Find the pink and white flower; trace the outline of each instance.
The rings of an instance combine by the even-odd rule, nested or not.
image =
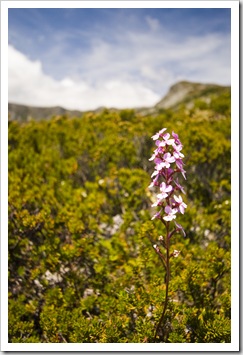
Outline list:
[[[177,209],[173,209],[168,205],[167,205],[164,210],[165,211],[167,215],[162,218],[166,221],[170,221],[176,218]]]
[[[169,192],[173,190],[173,187],[170,185],[167,186],[163,181],[161,185],[160,184],[160,189],[161,193],[157,195],[157,201],[151,205],[153,206],[151,207],[159,206],[161,205],[163,200],[168,196],[168,193],[166,192]]]
[[[156,140],[160,138],[161,137],[162,137],[163,132],[168,128],[164,128],[150,138],[154,139],[152,140]]]
[[[168,152],[169,153],[164,154],[163,157],[164,163],[166,168],[169,168],[171,163],[175,162],[175,157],[170,155],[172,154]]]
[[[163,135],[163,140],[159,143],[159,147],[165,147],[167,145],[173,145],[175,141],[174,139],[169,139],[170,137],[170,135],[171,134],[167,133]]]
[[[175,194],[173,197],[176,205],[176,207],[180,213],[184,214],[185,207],[186,209],[187,207],[187,206],[183,201],[181,196],[179,194],[178,198]]]
[[[180,142],[178,134],[174,133],[174,131],[172,131],[172,135],[175,140],[175,143],[181,145],[181,142]]]
[[[165,182],[162,182],[160,186],[160,190],[162,194],[165,193],[169,192],[173,190],[173,187],[170,185],[166,185]]]
[[[176,177],[178,173],[181,173],[186,180],[186,172],[184,169],[184,163],[183,161],[184,155],[182,151],[183,146],[177,134],[172,131],[172,138],[169,133],[163,133],[167,130],[164,128],[151,137],[155,142],[156,148],[152,156],[149,160],[154,161],[155,169],[151,176],[152,181],[149,187],[160,186],[160,191],[156,200],[152,205],[152,207],[161,207],[160,211],[155,214],[152,219],[158,218],[168,222],[176,219],[177,213],[184,214],[187,205],[183,202],[182,197],[175,194],[176,190],[182,193],[186,193]],[[174,231],[171,235],[176,232],[180,232],[185,235],[183,228],[177,223]]]

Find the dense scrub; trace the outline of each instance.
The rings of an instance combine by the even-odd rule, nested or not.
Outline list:
[[[152,135],[164,127],[179,134],[184,147],[187,176],[185,198],[188,205],[186,214],[177,221],[182,224],[187,234],[186,238],[178,235],[171,243],[176,249],[181,250],[180,256],[172,260],[170,288],[166,327],[166,341],[175,343],[186,342],[231,342],[230,260],[230,98],[221,96],[205,106],[199,100],[191,110],[181,107],[177,112],[166,111],[154,117],[143,117],[131,110],[115,112],[88,113],[81,118],[55,117],[47,121],[18,123],[14,121],[9,122],[9,342],[152,342],[155,326],[160,316],[165,295],[164,272],[159,260],[151,245],[164,231],[159,221],[151,221],[153,196],[154,192],[148,189],[153,166],[149,160],[153,149]]]

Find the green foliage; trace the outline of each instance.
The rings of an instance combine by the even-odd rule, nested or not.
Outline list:
[[[113,112],[106,110],[98,114],[88,113],[80,118],[55,117],[49,121],[9,122],[9,342],[152,342],[155,326],[160,316],[165,295],[164,272],[162,265],[151,245],[164,233],[163,225],[151,220],[151,203],[155,192],[148,189],[153,166],[148,160],[152,153],[153,143],[150,137],[164,126],[178,133],[184,145],[187,175],[186,188],[188,209],[178,222],[185,227],[187,238],[175,234],[171,241],[171,247],[182,251],[180,256],[172,260],[168,311],[166,315],[166,341],[175,343],[186,342],[230,342],[230,105],[230,98],[226,94],[208,104],[197,102],[191,112],[183,108],[175,112],[165,110],[155,117],[141,116],[132,110]]]

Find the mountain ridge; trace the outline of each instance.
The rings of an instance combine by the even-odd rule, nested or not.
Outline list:
[[[193,99],[199,98],[207,102],[210,100],[209,94],[216,93],[223,90],[229,90],[231,86],[224,86],[216,84],[208,84],[185,81],[180,81],[171,86],[166,94],[158,103],[151,107],[133,108],[136,112],[142,115],[155,114],[162,110],[175,109],[182,104],[186,104],[188,108],[193,106]],[[49,107],[39,107],[20,104],[12,103],[8,103],[8,110],[9,120],[26,121],[33,119],[37,120],[48,119],[54,116],[58,116],[65,115],[71,117],[81,117],[86,112],[99,112],[105,109],[107,107],[100,107],[94,110],[83,111],[77,110],[70,110],[59,106]],[[108,108],[107,109],[114,111],[122,111],[122,109]]]
[[[186,101],[185,100],[188,96],[191,97],[201,96],[205,90],[213,90],[225,88],[229,88],[230,87],[220,85],[212,84],[197,83],[193,83],[188,81],[181,81],[171,86],[168,92],[155,106],[155,107],[160,108],[167,109],[172,107],[178,104],[182,101]]]

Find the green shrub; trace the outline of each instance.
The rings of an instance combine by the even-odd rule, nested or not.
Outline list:
[[[172,242],[175,248],[181,250],[181,256],[173,260],[166,333],[166,342],[230,342],[230,136],[229,99],[222,98],[212,101],[208,109],[208,120],[199,114],[190,116],[184,108],[177,112],[165,111],[155,117],[142,116],[131,110],[116,112],[105,110],[99,114],[89,113],[80,118],[55,117],[49,121],[9,122],[9,342],[152,342],[155,328],[163,306],[165,290],[163,269],[151,245],[156,242],[162,232],[156,223],[151,222],[151,202],[154,192],[147,189],[153,168],[149,161],[153,149],[150,137],[163,127],[176,131],[183,141],[188,181],[186,183],[188,211],[182,219],[188,237],[177,236]]]

